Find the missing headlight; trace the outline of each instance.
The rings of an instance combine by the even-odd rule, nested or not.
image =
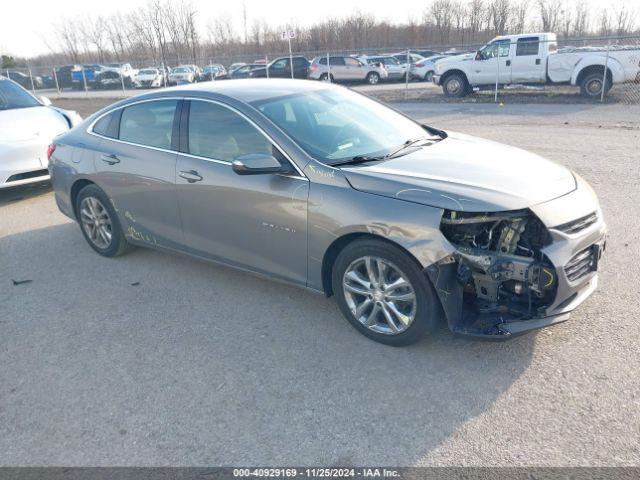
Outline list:
[[[551,303],[555,295],[556,285],[555,268],[542,252],[543,247],[551,242],[546,226],[530,211],[525,209],[515,211],[483,213],[474,213],[445,210],[442,218],[440,227],[443,234],[456,248],[455,258],[458,263],[458,281],[463,284],[464,303],[480,314],[497,313],[509,313],[521,316],[530,316],[538,313]]]

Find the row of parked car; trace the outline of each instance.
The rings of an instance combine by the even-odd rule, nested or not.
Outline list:
[[[277,77],[291,77],[298,78],[339,81],[366,82],[373,84],[383,81],[404,80],[408,72],[410,80],[431,81],[434,71],[435,62],[449,54],[426,50],[413,50],[390,54],[368,55],[332,55],[315,57],[310,61],[304,56],[285,56],[276,58],[268,63],[263,59],[250,63],[237,62],[232,64],[227,68],[219,63],[213,63],[201,68],[194,64],[181,65],[171,68],[160,66],[151,66],[136,70],[128,63],[90,64],[63,66],[55,69],[55,75],[30,75],[17,71],[5,71],[4,74],[25,88],[30,89],[52,88],[71,89],[153,88],[186,83],[226,79]]]

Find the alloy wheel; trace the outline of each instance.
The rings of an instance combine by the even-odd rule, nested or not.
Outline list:
[[[112,240],[113,230],[111,219],[104,205],[95,197],[90,196],[82,199],[80,206],[80,218],[84,231],[91,242],[100,249],[107,249],[110,245]]]
[[[390,335],[397,335],[407,330],[415,319],[417,303],[414,289],[410,282],[400,269],[390,262],[379,257],[368,256],[355,259],[344,272],[342,284],[345,300],[354,317],[364,326],[375,332]]]

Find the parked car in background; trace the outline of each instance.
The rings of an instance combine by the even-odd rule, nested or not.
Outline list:
[[[92,86],[96,89],[120,89],[124,88],[127,89],[135,87],[135,80],[131,77],[122,75],[119,71],[108,69],[109,70],[104,70],[97,74]]]
[[[87,88],[93,87],[100,73],[106,69],[103,65],[97,64],[85,64],[71,71],[73,88],[79,90],[83,90],[86,82]]]
[[[189,69],[193,72],[194,79],[192,80],[195,82],[200,81],[200,79],[202,75],[202,69],[198,66],[194,64],[187,64],[185,65],[181,65],[181,67],[185,67]]]
[[[169,83],[173,85],[184,83],[193,83],[196,78],[195,71],[187,66],[180,66],[172,69],[169,75]]]
[[[388,80],[398,80],[403,79],[406,73],[406,66],[400,63],[395,57],[381,55],[379,56],[362,56],[358,57],[359,60],[370,65],[379,64],[383,66],[387,70]]]
[[[435,62],[443,58],[446,58],[446,55],[440,54],[434,56],[428,57],[420,60],[411,66],[410,74],[410,78],[414,78],[422,81],[426,81],[431,82],[435,71]]]
[[[404,52],[398,52],[391,55],[396,58],[402,65],[407,65],[407,59],[409,60],[409,64],[412,65],[418,62],[424,58],[424,57],[420,55],[415,53],[409,52],[408,57],[406,51]]]
[[[428,49],[412,49],[408,51],[411,53],[416,54],[425,58],[431,57],[437,55],[441,55],[441,52],[436,51]]]
[[[78,65],[66,65],[55,69],[58,85],[61,90],[65,88],[73,88],[74,84],[73,83],[72,73],[75,71],[80,70],[81,67]]]
[[[226,78],[227,74],[227,70],[225,68],[222,64],[212,64],[205,66],[202,70],[202,74],[199,81],[210,81],[218,79]]]
[[[230,79],[249,78],[250,73],[252,70],[264,68],[264,64],[245,64],[232,70],[230,70],[227,77]]]
[[[329,56],[329,65],[327,65],[327,56],[313,58],[309,70],[309,78],[324,81],[331,79],[331,81],[358,82],[365,82],[374,85],[388,78],[388,72],[384,67],[378,64],[369,65],[355,58],[347,56]]]
[[[148,68],[139,70],[135,77],[135,86],[141,88],[156,88],[161,87],[165,85],[165,79],[162,71],[156,68]]]
[[[12,80],[17,83],[21,86],[26,89],[40,89],[44,87],[44,83],[42,77],[33,74],[30,76],[27,74],[17,71],[10,71],[3,72]],[[33,79],[33,85],[31,84]]]
[[[124,79],[129,79],[132,85],[134,80],[137,72],[129,63],[109,63],[102,68],[105,70],[110,70],[115,71],[122,75]]]
[[[460,97],[468,94],[475,88],[495,88],[496,83],[501,86],[512,84],[567,84],[579,86],[581,94],[588,98],[599,99],[603,93],[607,93],[613,84],[638,81],[640,77],[639,60],[640,48],[636,45],[611,49],[596,47],[563,53],[557,53],[556,34],[547,32],[500,36],[495,38],[475,53],[454,56],[439,60],[435,66],[434,84],[442,86],[445,96]],[[606,67],[606,80],[604,73]]]
[[[70,129],[82,120],[76,112],[62,110],[51,106],[51,102],[45,97],[38,98],[10,79],[0,76],[0,189],[30,183],[43,181],[49,179],[48,162],[48,147],[56,136]]]
[[[280,57],[275,59],[268,64],[261,68],[252,69],[249,73],[249,78],[263,78],[267,77],[274,78],[291,78],[291,59],[288,57]],[[309,67],[309,62],[304,56],[292,56],[293,66],[293,78],[306,79],[308,75]]]
[[[237,63],[232,63],[227,69],[228,74],[229,74],[238,68],[248,64],[245,62],[235,62]]]

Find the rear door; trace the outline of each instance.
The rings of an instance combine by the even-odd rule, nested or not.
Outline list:
[[[309,182],[301,173],[291,174],[238,175],[233,171],[231,163],[238,156],[254,153],[268,153],[284,163],[290,162],[261,130],[244,115],[222,103],[192,99],[183,112],[181,127],[181,151],[177,164],[177,190],[185,241],[190,253],[271,275],[302,284],[306,283],[307,227],[307,202]]]
[[[545,74],[540,39],[538,36],[518,38],[512,49],[513,55],[511,56],[512,60],[511,71],[512,83],[537,83],[545,80]]]
[[[309,61],[305,58],[299,57],[294,57],[293,59],[294,73],[294,77],[301,79],[306,79],[308,74]]]
[[[94,133],[101,134],[102,140],[94,157],[96,172],[96,182],[107,194],[112,201],[127,237],[135,241],[173,248],[178,247],[182,242],[182,233],[179,220],[175,183],[176,152],[172,150],[172,143],[177,142],[177,135],[174,140],[173,130],[176,112],[180,104],[180,99],[158,99],[133,104],[113,112],[108,126],[97,122],[94,126]]]
[[[347,68],[345,64],[345,57],[330,57],[330,72],[335,80],[349,80],[349,73]]]

